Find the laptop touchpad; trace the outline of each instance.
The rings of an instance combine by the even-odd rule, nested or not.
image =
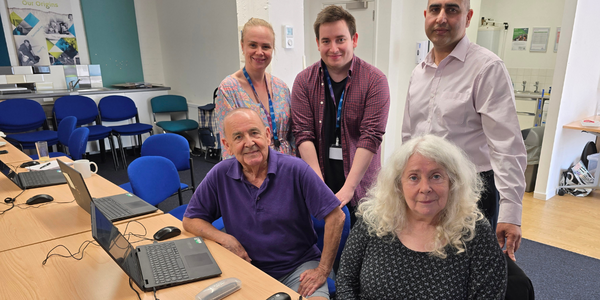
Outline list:
[[[212,262],[208,254],[209,253],[197,253],[199,254],[194,254],[185,256],[185,259],[190,268],[193,268],[211,264]]]
[[[125,203],[126,206],[133,209],[141,207],[145,207],[148,204],[142,201],[134,201],[136,202],[131,202]]]

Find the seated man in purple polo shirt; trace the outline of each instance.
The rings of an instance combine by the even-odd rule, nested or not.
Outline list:
[[[257,113],[247,108],[239,108],[229,112],[222,123],[225,136],[221,141],[228,151],[236,157],[224,160],[212,168],[195,192],[184,215],[183,224],[185,230],[202,237],[215,241],[305,297],[310,296],[314,299],[329,299],[326,278],[331,272],[338,247],[345,215],[340,208],[338,199],[312,169],[301,159],[276,152],[269,148],[271,129],[264,125]],[[325,220],[324,245],[322,254],[316,246],[317,237],[313,229],[310,215]],[[227,233],[218,230],[210,223],[222,216]]]

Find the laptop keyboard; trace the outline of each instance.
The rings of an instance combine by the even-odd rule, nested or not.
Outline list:
[[[130,216],[132,213],[127,209],[113,199],[109,197],[104,197],[106,198],[95,199],[94,202],[102,212],[111,220]]]
[[[181,257],[174,243],[166,242],[167,243],[162,243],[147,245],[147,251],[151,266],[154,278],[156,284],[164,284],[188,279],[189,277],[181,259]]]
[[[43,185],[51,183],[50,182],[50,181],[45,174],[46,173],[40,172],[28,172],[26,173],[22,173],[18,176],[20,176],[20,180],[23,182],[23,186],[27,187],[31,187]]]

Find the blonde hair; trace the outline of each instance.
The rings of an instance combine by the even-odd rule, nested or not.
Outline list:
[[[242,30],[241,37],[241,41],[243,44],[244,40],[244,36],[246,35],[248,28],[260,26],[268,28],[271,32],[273,36],[273,47],[275,44],[275,34],[273,29],[270,23],[262,19],[258,18],[250,18],[244,25]]]
[[[483,214],[479,211],[477,204],[483,187],[483,183],[476,171],[474,164],[470,161],[462,150],[445,139],[432,135],[412,138],[393,153],[389,163],[385,164],[379,174],[376,181],[358,207],[357,215],[362,217],[369,229],[369,233],[380,238],[389,235],[397,239],[397,233],[406,228],[407,224],[407,212],[408,208],[405,197],[402,191],[401,178],[408,161],[413,154],[418,153],[444,167],[449,177],[450,187],[447,203],[444,209],[438,214],[433,249],[430,255],[442,258],[448,257],[444,246],[449,244],[460,253],[465,252],[465,242],[472,240],[475,235],[475,225],[477,221],[483,219]]]

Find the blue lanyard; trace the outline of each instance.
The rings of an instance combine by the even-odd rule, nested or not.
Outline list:
[[[343,99],[344,97],[345,89],[341,92],[341,96],[338,104],[336,122],[336,128],[340,128],[340,124],[342,108]],[[331,97],[334,104],[335,106],[335,97],[331,81],[330,76],[326,67],[325,65],[324,67],[324,71],[328,84]]]
[[[272,125],[272,129],[274,140],[275,148],[279,148],[280,144],[281,144],[279,140],[277,135],[276,118],[274,112],[273,104],[268,88],[267,79],[265,74],[265,86],[266,86],[269,103],[270,114],[268,114],[264,106],[260,100],[253,84],[249,75],[244,66],[243,71],[244,75],[251,87],[257,100],[261,106],[267,116],[268,120]]]

